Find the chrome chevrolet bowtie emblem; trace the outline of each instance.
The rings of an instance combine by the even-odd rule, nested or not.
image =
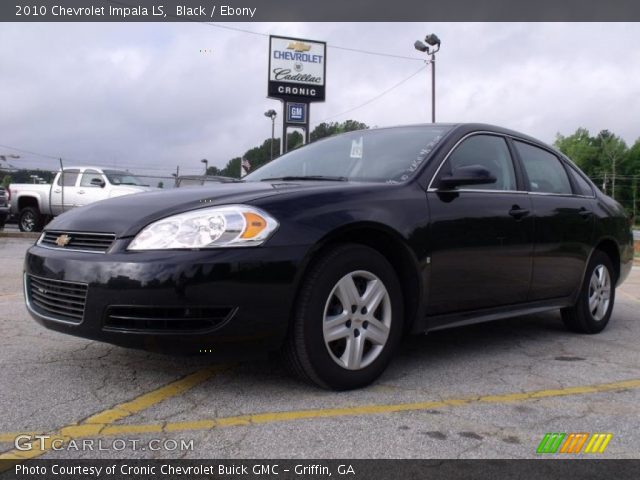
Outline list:
[[[310,50],[312,46],[299,41],[295,41],[297,42],[290,42],[286,49],[290,49],[295,51],[296,52],[306,52]]]
[[[68,245],[72,238],[65,234],[62,235],[58,236],[56,240],[55,241],[56,245],[63,247],[67,245]]]

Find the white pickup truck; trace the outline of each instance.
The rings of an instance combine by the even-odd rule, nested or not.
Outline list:
[[[18,216],[18,224],[21,231],[26,232],[33,232],[40,231],[51,218],[71,209],[75,208],[104,199],[147,191],[153,189],[128,172],[87,166],[83,167],[69,167],[57,173],[52,184],[9,184],[9,193],[11,205],[11,213]]]

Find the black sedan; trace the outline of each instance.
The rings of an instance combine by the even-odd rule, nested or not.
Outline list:
[[[448,125],[436,124],[357,131],[319,141],[288,153],[245,177],[245,181],[208,187],[160,191],[102,201],[63,214],[50,223],[25,258],[24,290],[28,309],[36,320],[52,330],[129,347],[221,356],[279,350],[297,376],[327,388],[346,389],[368,385],[383,372],[403,335],[557,309],[569,330],[585,333],[599,333],[610,321],[617,286],[629,275],[634,251],[630,223],[621,205],[602,193],[568,158],[537,140],[506,129],[478,124]]]

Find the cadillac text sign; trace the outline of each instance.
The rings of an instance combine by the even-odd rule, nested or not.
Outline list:
[[[324,42],[276,36],[270,36],[269,47],[269,68],[268,97],[286,100],[309,102],[325,101],[326,52],[326,43]]]

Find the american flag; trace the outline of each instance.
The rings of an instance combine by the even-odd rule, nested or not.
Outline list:
[[[240,176],[243,177],[248,174],[251,168],[251,165],[248,159],[244,158],[242,158],[241,163],[241,169]]]

